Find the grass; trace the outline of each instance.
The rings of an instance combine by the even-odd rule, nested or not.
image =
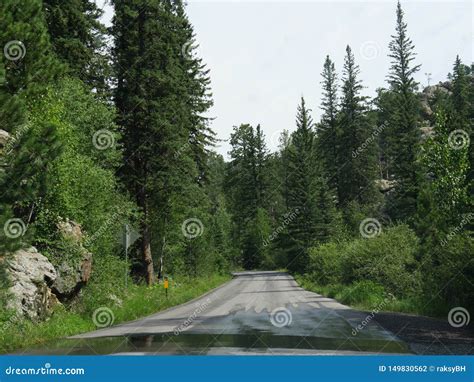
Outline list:
[[[116,305],[111,304],[105,307],[112,311],[114,319],[113,324],[129,321],[187,302],[220,285],[229,280],[231,276],[213,275],[198,279],[176,279],[171,281],[167,299],[162,284],[151,287],[132,285],[128,288],[122,301],[117,301]],[[92,318],[92,314],[76,312],[72,309],[67,310],[63,307],[56,310],[49,320],[38,323],[34,323],[28,320],[17,321],[12,319],[0,323],[0,352],[5,353],[36,347],[48,341],[97,329]]]
[[[415,297],[399,299],[392,295],[385,292],[383,287],[374,283],[366,281],[347,285],[338,284],[332,285],[318,285],[314,283],[307,277],[300,275],[296,275],[295,279],[302,288],[325,296],[336,300],[343,304],[348,305],[358,310],[371,311],[375,310],[383,312],[394,312],[424,315],[432,315],[432,312],[424,308],[424,305],[420,298]]]

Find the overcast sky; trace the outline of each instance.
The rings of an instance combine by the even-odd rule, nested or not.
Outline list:
[[[214,105],[209,114],[215,118],[212,126],[219,139],[228,140],[233,126],[242,123],[261,124],[270,150],[277,149],[279,133],[285,129],[294,130],[296,108],[303,95],[315,119],[319,120],[321,95],[320,76],[325,56],[329,54],[336,64],[337,72],[341,72],[346,44],[351,46],[361,70],[361,78],[367,95],[373,96],[377,87],[386,86],[385,78],[389,67],[388,46],[390,35],[394,33],[396,1],[277,1],[196,1],[188,2],[187,12],[200,45],[198,52],[210,68]],[[416,62],[423,65],[416,78],[423,86],[428,83],[427,73],[431,73],[431,84],[445,80],[457,53],[466,64],[472,63],[473,41],[473,7],[471,1],[404,1],[402,3],[409,34],[415,45],[418,56]],[[229,142],[222,142],[216,150],[226,157],[229,150]],[[109,24],[113,11],[111,6],[105,5],[104,21]],[[101,7],[105,0],[96,0]]]

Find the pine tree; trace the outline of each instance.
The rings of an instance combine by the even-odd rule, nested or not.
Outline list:
[[[343,73],[342,97],[338,123],[339,129],[339,146],[338,155],[340,166],[339,173],[338,196],[340,205],[346,206],[351,202],[362,204],[374,203],[376,198],[375,180],[376,176],[376,161],[375,138],[371,137],[373,130],[373,126],[367,114],[367,107],[365,103],[365,98],[360,95],[362,88],[361,82],[358,78],[360,71],[350,47],[347,45]]]
[[[473,92],[474,86],[469,84],[471,80],[467,73],[467,69],[458,56],[457,56],[453,66],[452,81],[453,86],[452,88],[451,105],[453,124],[453,130],[461,130],[465,132],[470,142],[469,151],[470,173],[467,181],[473,181],[474,163],[473,134],[473,109],[471,92]]]
[[[339,160],[338,154],[339,146],[339,136],[337,120],[338,109],[337,88],[337,76],[334,64],[328,55],[324,63],[322,75],[323,79],[322,84],[323,94],[321,107],[323,114],[317,131],[318,149],[324,165],[327,176],[329,180],[329,184],[332,189],[337,190],[339,179],[338,173],[342,164]]]
[[[296,123],[297,129],[292,135],[292,141],[288,148],[288,174],[287,205],[289,213],[295,212],[295,217],[289,223],[287,228],[288,232],[287,241],[285,248],[287,253],[288,269],[295,272],[304,272],[308,262],[308,250],[315,242],[316,227],[315,216],[314,182],[316,177],[315,168],[315,137],[313,127],[313,121],[307,108],[303,97],[297,110]]]
[[[169,2],[157,0],[150,1],[140,0],[114,1],[115,13],[113,31],[115,39],[115,55],[117,79],[116,100],[119,115],[118,122],[123,130],[123,141],[125,153],[125,165],[122,172],[122,176],[131,193],[135,195],[142,213],[141,228],[141,254],[145,267],[145,274],[148,285],[153,284],[154,272],[152,252],[152,220],[154,224],[153,230],[158,236],[157,243],[162,252],[165,247],[168,224],[172,219],[171,197],[180,187],[179,177],[183,172],[183,166],[190,165],[185,155],[177,161],[174,154],[187,145],[189,135],[185,125],[186,111],[177,93],[183,85],[179,61],[180,47],[177,46],[176,21]]]
[[[76,76],[93,88],[100,94],[105,94],[108,90],[107,80],[110,74],[106,44],[107,33],[106,28],[100,21],[103,11],[91,0],[70,0],[66,2],[59,0],[43,0],[43,4],[51,43],[57,56],[68,65],[70,73]]]
[[[246,269],[253,269],[260,266],[265,256],[264,237],[255,233],[258,227],[265,231],[264,227],[267,218],[262,211],[266,209],[265,195],[268,187],[266,176],[266,161],[267,153],[263,133],[260,127],[254,128],[250,125],[244,124],[234,128],[231,138],[232,149],[230,153],[232,160],[229,165],[226,183],[226,188],[231,200],[231,208],[236,230],[234,235],[242,250],[242,263]]]
[[[209,155],[209,148],[215,144],[215,134],[209,126],[210,118],[205,116],[206,111],[213,105],[212,95],[210,87],[210,83],[209,70],[203,62],[202,58],[198,57],[196,51],[198,47],[192,24],[189,22],[182,0],[177,0],[172,2],[177,25],[177,45],[180,49],[179,61],[184,82],[182,98],[186,112],[186,119],[185,123],[189,130],[189,134],[188,141],[192,150],[192,156],[198,168],[199,177],[198,182],[205,182],[207,170],[207,159]]]
[[[407,25],[404,19],[404,13],[398,1],[396,15],[396,32],[389,45],[392,62],[388,77],[390,88],[394,95],[393,103],[390,108],[390,116],[387,127],[388,143],[388,158],[389,173],[396,183],[395,189],[390,198],[389,209],[390,215],[396,219],[408,219],[413,216],[416,209],[416,202],[419,189],[419,171],[418,158],[421,133],[418,124],[419,101],[415,93],[417,85],[413,77],[421,66],[411,64],[415,58],[414,46],[407,34]]]

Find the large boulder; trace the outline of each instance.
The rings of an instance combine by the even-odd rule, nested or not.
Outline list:
[[[92,254],[83,247],[84,236],[80,225],[73,221],[67,219],[58,223],[58,229],[64,239],[69,241],[76,247],[78,254],[77,258],[63,262],[56,266],[57,277],[52,286],[53,291],[61,301],[68,300],[75,297],[89,280],[92,269]]]
[[[11,285],[8,292],[11,296],[8,302],[8,308],[14,309],[18,315],[24,316],[33,320],[37,320],[45,318],[51,313],[53,308],[58,302],[57,298],[51,291],[51,285],[55,282],[57,275],[55,268],[47,258],[37,251],[36,247],[31,247],[28,249],[22,249],[17,251],[10,255],[6,261],[6,269]]]

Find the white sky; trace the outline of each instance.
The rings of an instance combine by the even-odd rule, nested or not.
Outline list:
[[[320,75],[326,53],[334,60],[340,78],[346,44],[351,46],[361,70],[361,78],[367,95],[374,96],[376,88],[386,86],[386,75],[390,64],[387,55],[390,35],[394,33],[396,1],[273,1],[196,1],[189,1],[187,12],[196,33],[197,41],[200,45],[198,52],[210,69],[214,106],[210,112],[215,119],[212,126],[219,139],[228,140],[233,126],[242,123],[261,124],[266,136],[268,148],[273,151],[278,147],[278,135],[283,129],[294,130],[296,108],[302,95],[313,112],[313,117],[319,121],[321,92]],[[431,84],[445,80],[458,53],[465,64],[472,63],[473,41],[473,6],[471,1],[438,1],[404,0],[402,4],[408,26],[408,32],[415,45],[418,56],[416,62],[423,64],[416,78],[423,85],[427,84],[427,73],[431,73]],[[223,142],[215,149],[226,157],[229,150],[229,142]],[[113,10],[106,3],[104,21],[109,24]],[[106,0],[96,0],[100,7]]]

